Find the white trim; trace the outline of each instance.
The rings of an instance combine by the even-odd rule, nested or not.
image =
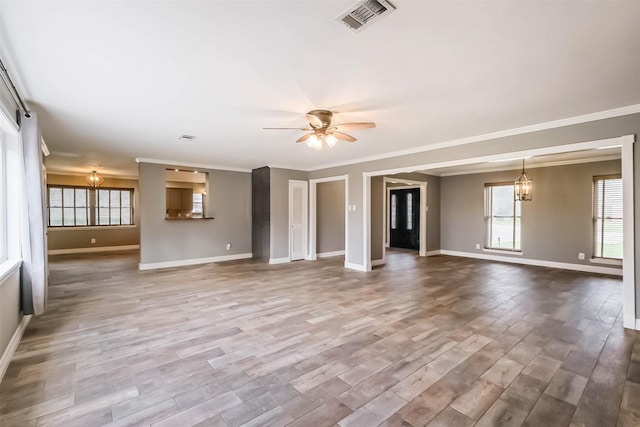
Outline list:
[[[386,248],[390,246],[390,221],[387,217],[387,211],[391,208],[389,207],[390,193],[393,190],[408,189],[420,189],[419,222],[420,226],[419,237],[419,256],[426,256],[427,250],[427,215],[428,211],[427,202],[427,194],[428,182],[424,181],[414,181],[389,177],[385,176],[383,179],[383,243],[382,248],[383,260],[386,260]],[[400,186],[388,187],[389,183],[394,184],[401,183],[406,185]]]
[[[21,320],[12,337],[0,358],[0,382],[1,382],[12,359],[23,335],[33,315],[24,315]]]
[[[484,252],[495,253],[511,255],[522,256],[524,252],[520,251],[503,250],[491,248],[482,248],[483,253]]]
[[[636,319],[635,328],[636,330],[640,331],[640,319]]]
[[[618,266],[622,267],[623,263],[623,260],[604,258],[590,258],[589,261],[591,263],[596,264],[611,265]]]
[[[190,162],[185,162],[172,160],[168,160],[148,158],[143,158],[139,157],[134,159],[138,163],[145,163],[158,164],[170,166],[178,166],[216,170],[238,172],[243,172],[250,173],[253,171],[251,169],[236,167],[231,167],[218,165],[214,165]]]
[[[132,225],[124,225],[102,226],[67,226],[47,227],[47,232],[70,231],[83,231],[102,230],[125,229],[133,229],[137,228],[137,224]]]
[[[378,155],[370,156],[308,168],[307,171],[313,171],[355,164],[430,151],[461,145],[470,144],[495,139],[562,127],[633,114],[640,113],[640,103],[628,106],[557,120],[506,130],[485,134],[446,141],[409,149],[396,151]],[[611,146],[617,144],[608,144]]]
[[[581,164],[614,160],[620,160],[621,156],[619,155],[612,155],[608,156],[604,156],[570,160],[554,161],[531,164],[527,163],[527,169],[533,169],[547,167],[564,166],[568,165]],[[521,171],[521,167],[515,166],[503,167],[490,167],[479,169],[439,174],[433,173],[433,175],[443,177],[486,173],[490,172],[509,171],[514,170]]]
[[[321,253],[317,253],[317,258],[326,258],[338,256],[344,256],[345,254],[345,250],[341,250],[337,251],[334,251]]]
[[[4,283],[6,278],[7,278],[14,272],[19,269],[23,261],[19,259],[10,259],[4,261],[0,263],[0,287]]]
[[[427,251],[427,257],[432,256],[442,255],[441,250],[437,249],[439,250],[435,250]]]
[[[290,263],[291,261],[290,257],[284,257],[280,258],[273,258],[269,259],[269,264],[277,264]]]
[[[629,237],[623,239],[623,323],[624,327],[632,329],[637,328],[636,319],[639,313],[636,313],[635,270],[635,260],[634,245],[635,241],[634,218],[634,148],[635,135],[628,135],[620,138],[622,143],[622,168],[621,172],[623,184],[623,235]]]
[[[308,182],[304,180],[293,180],[289,179],[288,184],[288,257],[291,261],[292,257],[292,246],[293,242],[292,237],[292,231],[293,227],[292,223],[293,209],[293,188],[300,185],[303,191],[302,198],[302,207],[303,211],[302,215],[303,219],[302,224],[303,231],[302,229],[303,242],[302,244],[304,253],[302,259],[307,259],[309,255],[308,250],[309,217],[308,212]]]
[[[348,175],[341,175],[337,176],[334,176],[309,180],[309,207],[309,237],[308,260],[315,260],[321,256],[317,252],[317,184],[342,180],[344,181],[344,210],[345,231],[344,240],[345,250],[343,251],[345,255],[345,263],[348,250],[349,222],[348,208],[349,206]]]
[[[362,272],[366,272],[371,270],[370,268],[368,269],[364,266],[360,264],[350,263],[345,263],[345,268]]]
[[[560,145],[554,145],[546,147],[529,149],[528,150],[513,152],[505,152],[497,154],[492,154],[476,157],[472,157],[439,162],[415,165],[410,165],[389,169],[362,173],[371,176],[375,176],[386,175],[418,170],[423,171],[427,171],[431,169],[437,169],[455,166],[460,166],[479,163],[490,162],[496,160],[503,160],[517,156],[521,157],[532,156],[530,157],[552,154],[595,149],[599,147],[608,146],[619,144],[624,137],[616,137],[612,138]]]
[[[363,201],[362,205],[363,215],[363,257],[364,265],[361,266],[365,269],[362,271],[371,271],[371,231],[370,227],[371,221],[371,178],[367,173],[363,173]]]
[[[178,260],[152,263],[139,263],[138,268],[141,270],[148,270],[166,268],[178,267],[219,262],[243,259],[252,258],[252,253],[242,253],[240,254],[228,255],[203,258]]]
[[[140,245],[122,245],[120,246],[114,246],[94,247],[80,248],[58,249],[51,249],[47,251],[48,255],[74,254],[83,253],[111,252],[118,251],[135,250],[140,248]]]
[[[502,262],[528,265],[569,270],[594,273],[622,276],[622,271],[617,268],[602,267],[581,264],[577,264],[540,260],[505,256],[487,255],[479,253],[475,253],[446,250],[441,250],[441,254],[445,255],[478,259]]]
[[[372,267],[381,266],[379,265],[384,265],[386,264],[386,260],[384,259],[379,259],[375,260],[372,260],[371,263]]]

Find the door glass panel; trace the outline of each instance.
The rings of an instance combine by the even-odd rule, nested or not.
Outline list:
[[[412,193],[407,193],[407,200],[406,205],[407,217],[406,221],[407,225],[406,227],[408,231],[413,229],[413,225],[412,221],[413,217],[412,194]]]
[[[395,230],[397,227],[397,197],[394,193],[391,197],[391,228]]]

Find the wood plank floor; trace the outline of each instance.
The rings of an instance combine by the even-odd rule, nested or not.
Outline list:
[[[243,261],[152,271],[137,271],[137,253],[52,257],[49,311],[32,320],[0,387],[0,426],[109,426],[143,425],[166,426],[379,426],[640,426],[640,334],[621,328],[621,280],[611,277],[442,256],[420,259],[408,252],[392,252],[387,265],[367,274],[343,270],[341,258],[279,265]]]

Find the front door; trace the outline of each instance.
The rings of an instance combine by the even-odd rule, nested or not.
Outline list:
[[[420,224],[419,220],[420,192],[420,188],[414,189],[405,189],[391,190],[389,203],[390,209],[390,246],[400,248],[413,249],[418,250],[419,246]]]

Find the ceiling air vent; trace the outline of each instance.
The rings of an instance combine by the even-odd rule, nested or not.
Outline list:
[[[358,2],[336,18],[336,21],[344,24],[350,29],[355,32],[359,32],[364,28],[377,20],[377,19],[394,11],[395,7],[386,0],[364,0]]]

